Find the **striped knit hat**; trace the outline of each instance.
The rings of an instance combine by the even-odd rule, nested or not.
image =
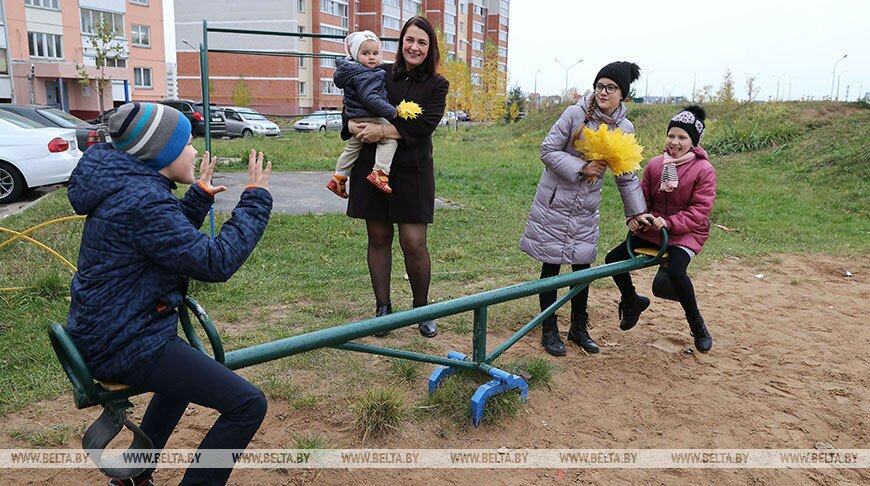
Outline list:
[[[180,111],[166,105],[153,103],[128,103],[118,108],[110,118],[108,124],[113,146],[142,160],[148,166],[157,171],[169,165],[180,155],[187,144],[191,133],[191,123]]]

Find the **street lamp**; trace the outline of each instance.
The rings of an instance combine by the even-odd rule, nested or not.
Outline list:
[[[537,69],[535,72],[534,77],[534,93],[536,98],[535,99],[535,110],[537,113],[539,106],[539,102],[540,96],[537,91],[537,76],[541,69]]]
[[[840,73],[839,73],[837,77],[837,85],[836,92],[835,101],[839,101],[840,80],[841,75],[849,71],[844,71]]]
[[[577,65],[583,61],[583,59],[578,60],[578,61],[570,66],[567,67],[557,59],[555,58],[553,59],[564,69],[566,73],[565,90],[565,98],[567,101],[568,93],[568,74],[571,68],[575,67]]]
[[[777,81],[776,96],[775,101],[779,101],[780,97],[780,79],[786,75],[782,74],[776,77]]]
[[[645,79],[645,92],[644,96],[645,100],[644,101],[645,103],[649,103],[648,97],[649,93],[648,91],[649,85],[649,79],[654,72],[655,71],[650,71],[652,72],[647,73],[643,76],[647,79]]]
[[[843,60],[847,57],[847,54],[845,54],[835,62],[833,68],[832,78],[831,95],[830,94],[832,101],[834,97],[834,84],[836,77],[836,68],[838,63]]]

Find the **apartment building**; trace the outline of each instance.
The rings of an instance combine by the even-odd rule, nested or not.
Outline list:
[[[0,101],[53,105],[82,118],[92,118],[100,114],[96,80],[98,76],[91,39],[96,25],[103,20],[113,27],[115,34],[114,45],[120,46],[120,53],[105,69],[106,77],[112,79],[104,92],[103,107],[108,109],[130,100],[150,101],[166,98],[166,73],[163,34],[162,0],[3,0],[2,26],[3,34],[0,46],[0,67],[4,67],[9,77],[8,90],[4,83],[4,70],[0,68]],[[80,65],[84,65],[92,81],[82,86],[78,69]]]
[[[207,18],[209,27],[233,28],[280,32],[332,34],[344,36],[355,30],[369,29],[383,38],[397,38],[404,23],[414,15],[425,15],[436,27],[444,32],[447,50],[442,56],[466,62],[472,69],[473,82],[479,82],[483,64],[483,44],[488,38],[499,46],[499,67],[505,70],[507,61],[509,0],[261,0],[245,3],[229,0],[175,0],[178,94],[180,98],[202,99],[198,50],[202,37],[202,18]],[[243,77],[251,95],[251,107],[267,113],[301,113],[341,107],[341,92],[333,83],[335,63],[333,58],[299,57],[298,54],[345,55],[341,40],[217,33],[209,33],[209,49],[250,50],[272,55],[261,55],[209,52],[209,76],[212,89],[210,97],[217,104],[231,105],[233,90]],[[383,41],[384,60],[393,62],[398,54],[398,41]]]

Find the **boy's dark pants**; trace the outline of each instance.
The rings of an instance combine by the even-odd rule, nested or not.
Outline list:
[[[232,371],[189,345],[179,337],[175,337],[166,344],[153,360],[145,363],[117,378],[118,382],[155,392],[143,418],[141,428],[152,440],[155,449],[162,450],[190,402],[217,410],[221,415],[200,444],[198,449],[245,449],[264,419],[267,407],[267,400],[261,391]],[[182,481],[181,485],[225,485],[233,469],[205,469],[189,468]]]

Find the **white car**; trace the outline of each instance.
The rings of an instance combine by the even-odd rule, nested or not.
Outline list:
[[[278,125],[268,120],[262,115],[250,108],[238,107],[224,107],[222,109],[226,118],[227,135],[231,137],[273,136],[278,136],[281,132]]]
[[[340,111],[315,111],[304,118],[294,123],[294,129],[297,131],[314,131],[341,130],[342,126],[342,119]]]
[[[22,117],[8,112],[0,111],[0,203],[9,203],[19,198],[26,189],[66,182],[82,155],[77,146],[75,129],[44,127]]]

